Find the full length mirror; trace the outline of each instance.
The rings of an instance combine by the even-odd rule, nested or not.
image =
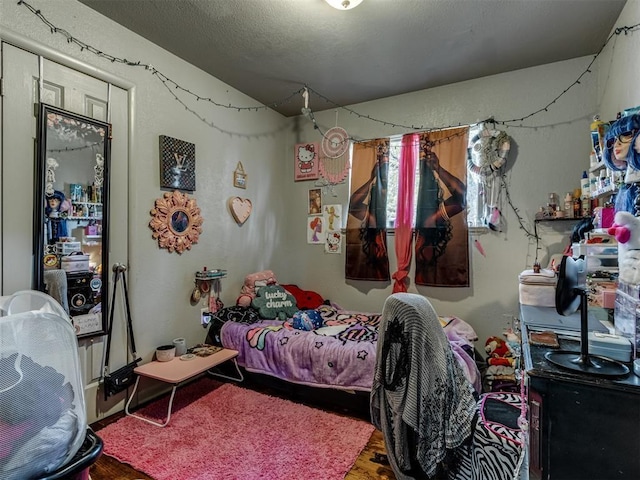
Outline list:
[[[78,338],[106,334],[107,320],[108,250],[108,208],[110,145],[110,125],[42,103],[39,112],[38,151],[36,167],[34,243],[35,247],[34,276],[34,288],[46,292],[58,300],[71,317]]]

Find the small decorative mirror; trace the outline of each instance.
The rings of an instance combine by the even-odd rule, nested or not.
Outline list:
[[[38,152],[36,170],[37,182],[35,190],[35,236],[34,289],[46,292],[60,302],[72,319],[78,337],[87,337],[105,334],[107,325],[107,289],[108,255],[108,208],[110,145],[110,124],[76,114],[42,103],[39,110]]]
[[[173,192],[167,192],[160,198],[155,201],[155,206],[150,212],[152,218],[149,223],[149,227],[153,230],[152,237],[158,240],[159,248],[165,248],[171,253],[175,251],[180,254],[191,249],[192,245],[198,243],[199,236],[202,231],[203,220],[200,214],[200,210],[195,199],[177,190]]]

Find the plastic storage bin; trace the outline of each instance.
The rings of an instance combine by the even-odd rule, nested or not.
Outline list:
[[[56,242],[56,254],[61,255],[68,255],[74,252],[81,251],[81,242]]]
[[[606,357],[618,361],[627,363],[631,361],[632,353],[632,347],[631,343],[627,338],[617,335],[600,332],[589,332],[588,337],[589,353],[594,355]]]
[[[52,298],[49,305],[30,301],[28,291],[14,295],[5,306],[8,312],[27,310],[0,318],[0,423],[4,426],[0,431],[0,442],[3,454],[0,458],[0,477],[4,480],[21,480],[33,478],[54,479],[88,479],[88,468],[102,452],[102,442],[87,426],[83,386],[81,377],[76,334],[63,310],[58,314],[47,312],[60,311],[59,306]],[[34,292],[33,300],[41,300],[42,292]]]
[[[638,296],[638,286],[632,286],[620,281],[616,292],[616,296],[614,314],[614,325],[616,334],[620,335],[630,340],[633,351],[633,356],[636,358],[640,357],[640,299]],[[634,294],[633,296],[628,293]]]
[[[81,252],[76,252],[62,257],[60,262],[61,266],[61,269],[68,273],[80,272],[84,272],[89,271],[89,255],[86,255]]]

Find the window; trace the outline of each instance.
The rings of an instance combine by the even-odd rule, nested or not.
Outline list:
[[[387,228],[393,228],[395,223],[397,206],[397,196],[399,180],[399,164],[402,136],[390,137],[389,167],[388,180],[387,217]],[[483,207],[484,203],[480,201],[481,199],[482,186],[477,175],[473,174],[467,167],[467,191],[466,195],[467,209],[467,223],[469,227],[485,227],[483,215]],[[414,209],[417,204],[419,173],[418,175],[418,166],[416,163],[414,198]],[[482,128],[481,124],[477,125],[471,126],[469,130],[469,139],[473,138]],[[415,221],[415,211],[413,217]],[[419,145],[414,146],[418,149]]]

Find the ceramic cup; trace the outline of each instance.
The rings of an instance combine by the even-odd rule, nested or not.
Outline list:
[[[173,344],[171,345],[164,345],[157,347],[156,352],[156,359],[161,362],[171,361],[175,358],[176,352],[176,348]]]
[[[177,338],[173,340],[173,345],[176,347],[175,354],[177,357],[184,355],[187,351],[186,342],[184,338]]]

